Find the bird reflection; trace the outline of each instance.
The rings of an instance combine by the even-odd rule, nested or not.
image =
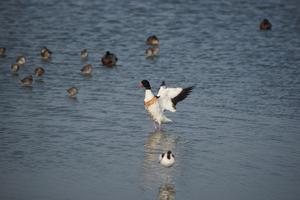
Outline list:
[[[161,150],[166,151],[164,150],[174,149],[176,145],[176,141],[175,137],[171,135],[166,132],[160,131],[155,131],[157,132],[150,133],[147,139],[145,146],[146,151]]]
[[[145,146],[145,164],[149,166],[150,164],[150,166],[154,164],[156,165],[158,163],[158,159],[161,152],[167,151],[170,150],[174,150],[176,146],[176,141],[175,137],[172,136],[165,132],[159,131],[155,131],[157,132],[150,133],[147,139]]]
[[[159,155],[163,152],[169,150],[176,151],[176,137],[165,132],[158,131],[156,132],[150,133],[148,137],[144,146],[145,148],[145,154],[143,166],[143,183],[145,187],[149,188],[156,188],[163,183],[172,183],[174,176],[176,168],[165,168],[159,164]]]
[[[175,186],[171,184],[164,184],[160,186],[158,195],[159,199],[160,200],[173,200],[175,199],[175,195],[176,191],[175,190]]]

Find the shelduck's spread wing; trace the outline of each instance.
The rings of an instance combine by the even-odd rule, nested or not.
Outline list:
[[[176,110],[176,104],[181,101],[183,100],[192,92],[193,86],[185,88],[166,88],[165,86],[161,86],[157,95],[160,98],[158,99],[162,110],[168,110],[172,112],[175,112]]]

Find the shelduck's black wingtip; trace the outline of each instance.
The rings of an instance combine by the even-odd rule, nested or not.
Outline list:
[[[185,99],[192,91],[195,87],[195,85],[192,86],[181,89],[183,90],[175,97],[171,99],[172,102],[174,106],[175,107],[177,103]]]

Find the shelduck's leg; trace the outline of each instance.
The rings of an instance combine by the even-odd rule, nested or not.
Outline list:
[[[154,122],[154,127],[156,132],[158,129],[158,127],[156,122]]]

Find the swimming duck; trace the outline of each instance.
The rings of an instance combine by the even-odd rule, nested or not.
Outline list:
[[[154,122],[155,128],[161,128],[161,124],[164,123],[172,122],[172,120],[168,118],[164,115],[164,110],[168,110],[172,112],[176,112],[176,104],[181,101],[183,100],[191,93],[194,86],[183,88],[177,87],[179,88],[168,88],[165,86],[165,82],[163,81],[161,85],[157,95],[156,96],[152,93],[150,84],[148,80],[142,80],[139,86],[145,89],[145,91],[144,106],[151,118]]]
[[[88,58],[88,54],[87,49],[83,49],[81,52],[81,58],[83,59],[87,59]]]
[[[146,59],[147,58],[153,57],[158,55],[159,51],[159,47],[151,47],[147,49],[145,55]]]
[[[20,67],[20,65],[16,64],[12,64],[11,67],[11,72],[15,73],[19,71]]]
[[[5,55],[6,48],[4,47],[0,47],[0,57],[4,57]]]
[[[45,70],[41,67],[39,67],[35,69],[35,75],[38,76],[42,76],[45,72]]]
[[[155,36],[157,35],[151,35],[153,36],[149,36],[147,39],[146,44],[151,45],[159,45],[159,41],[157,37]]]
[[[104,56],[103,56],[101,60],[103,65],[110,67],[115,66],[118,60],[118,59],[114,54],[109,52],[108,50]]]
[[[27,76],[21,80],[20,81],[23,86],[31,86],[33,81],[33,76],[31,75],[29,75]]]
[[[85,64],[81,70],[82,74],[87,75],[91,74],[92,70],[92,65],[90,64],[86,64],[86,66]]]
[[[26,63],[26,59],[25,56],[21,55],[22,56],[18,56],[16,60],[17,64],[22,65],[24,65]]]
[[[42,59],[46,60],[50,58],[52,53],[47,47],[43,47],[41,50],[41,54],[40,52]]]
[[[171,167],[175,162],[175,157],[173,153],[170,150],[165,153],[160,154],[159,159],[160,164],[164,166],[165,167]]]
[[[67,89],[67,91],[70,97],[75,97],[79,90],[79,89],[75,87],[70,87],[72,88]]]
[[[264,19],[260,24],[260,30],[271,30],[272,26],[272,25],[269,21],[268,19]]]

